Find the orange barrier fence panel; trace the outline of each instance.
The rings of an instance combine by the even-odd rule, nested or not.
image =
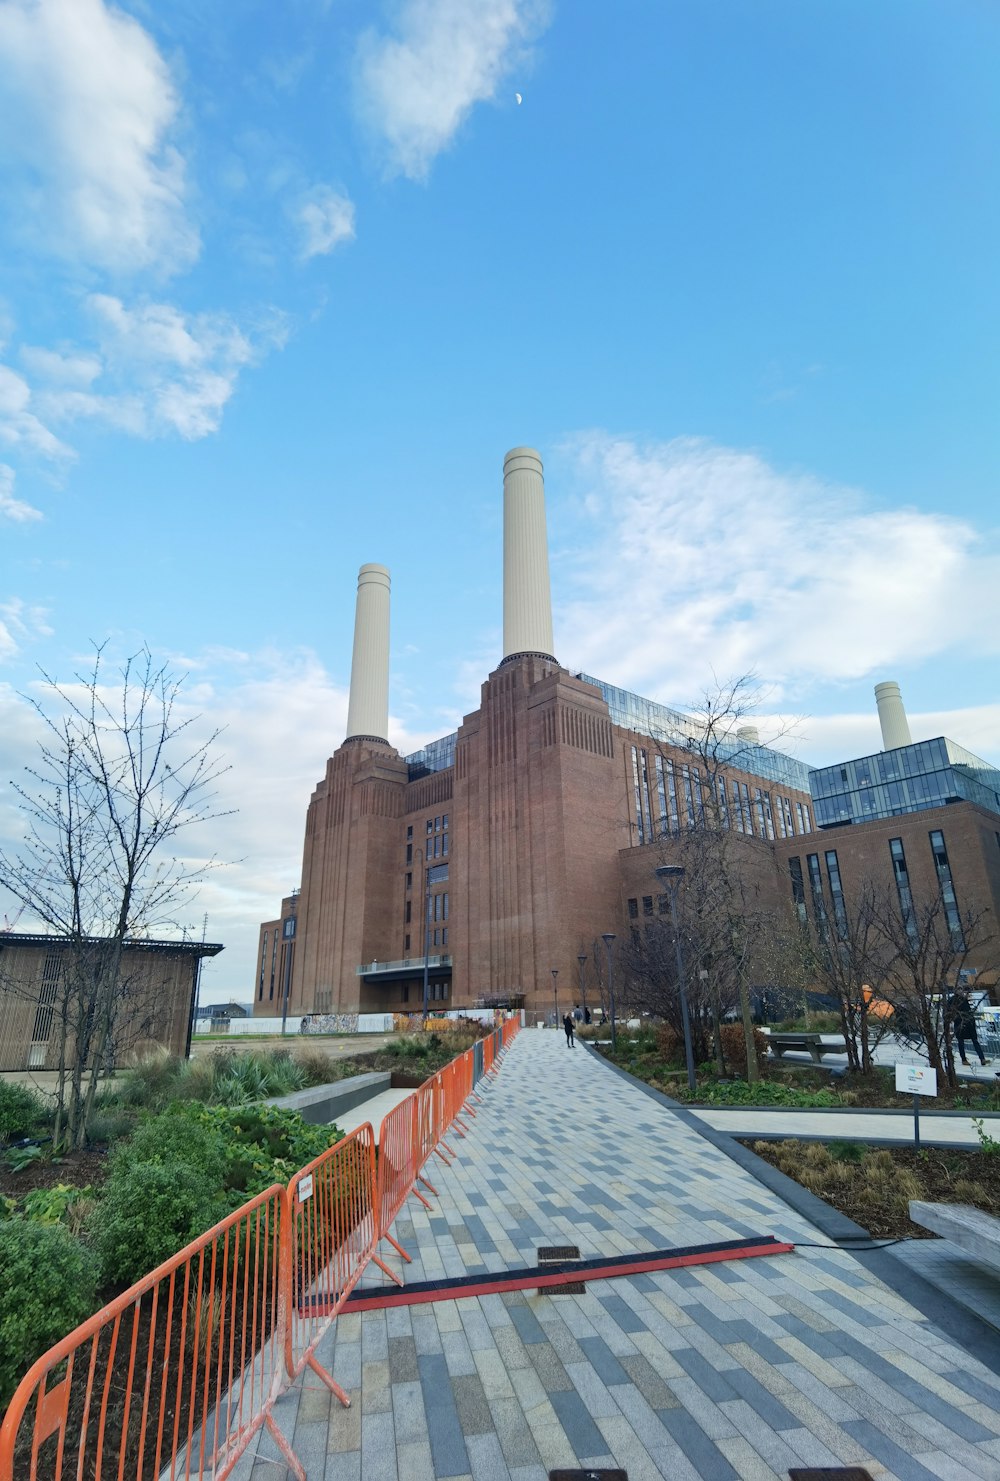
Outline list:
[[[415,1093],[395,1107],[382,1120],[379,1133],[377,1160],[378,1215],[378,1236],[388,1240],[408,1263],[411,1257],[388,1231],[410,1192],[414,1191],[420,1165],[420,1142],[417,1123],[418,1113],[418,1097]],[[427,1200],[417,1191],[417,1195],[427,1205]]]
[[[289,1262],[291,1293],[285,1352],[288,1376],[294,1378],[308,1365],[346,1406],[350,1403],[347,1394],[315,1359],[315,1349],[371,1259],[400,1285],[400,1279],[377,1257],[378,1223],[374,1132],[366,1122],[300,1171],[289,1184]]]
[[[182,1481],[226,1478],[258,1429],[266,1423],[298,1481],[306,1474],[271,1418],[271,1408],[284,1383],[283,1336],[286,1319],[286,1269],[282,1266],[288,1208],[286,1190],[276,1185],[253,1199],[130,1288],[54,1346],[30,1368],[14,1395],[0,1431],[0,1481]]]

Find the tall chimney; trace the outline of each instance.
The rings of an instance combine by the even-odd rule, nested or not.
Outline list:
[[[377,564],[365,564],[359,569],[349,703],[346,739],[358,736],[388,741],[389,620],[390,577],[387,568]]]
[[[544,503],[543,467],[539,454],[532,448],[518,447],[508,452],[504,460],[504,598],[503,653],[504,659],[523,653],[535,653],[551,657],[553,648],[551,601]]]
[[[901,696],[899,683],[888,681],[875,685],[875,692],[882,734],[883,750],[891,750],[911,744],[911,735]]]

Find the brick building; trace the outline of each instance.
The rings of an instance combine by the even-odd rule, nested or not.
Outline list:
[[[692,718],[584,674],[569,673],[553,656],[542,468],[537,452],[521,448],[508,454],[504,464],[504,653],[482,687],[480,704],[455,732],[404,758],[388,744],[389,574],[381,565],[362,566],[359,580],[347,734],[313,793],[306,818],[301,889],[284,899],[279,918],[261,925],[253,1003],[257,1015],[418,1009],[426,995],[431,1006],[506,1001],[547,1012],[556,987],[576,1002],[582,955],[593,975],[603,932],[624,941],[665,903],[653,870],[671,856],[672,841],[698,825],[710,799],[715,822],[741,836],[757,896],[815,928],[837,921],[839,905],[866,879],[923,900],[940,891],[949,910],[980,909],[992,935],[1000,918],[1000,773],[947,739],[912,743],[897,684],[875,686],[886,749],[874,756],[814,770],[761,744],[753,727],[740,728],[716,753],[722,768],[699,774],[697,728]],[[997,980],[998,942],[977,947],[968,960],[985,986]]]
[[[541,464],[531,449],[514,449],[504,464],[504,655],[482,686],[481,702],[456,732],[405,758],[388,745],[388,572],[368,565],[360,570],[347,738],[331,758],[307,808],[301,892],[284,900],[280,917],[261,925],[253,999],[255,1014],[419,1009],[426,975],[429,1003],[462,1006],[481,1000],[511,1000],[543,1012],[552,1001],[552,971],[566,994],[576,1000],[580,954],[594,961],[594,942],[605,932],[625,935],[633,878],[650,878],[671,833],[696,824],[707,782],[699,772],[690,717],[583,674],[570,674],[553,655]],[[728,826],[773,845],[815,837],[808,767],[765,746],[747,729],[731,739],[727,763],[712,784],[724,788],[714,803]],[[771,886],[784,902],[788,887],[772,867]]]

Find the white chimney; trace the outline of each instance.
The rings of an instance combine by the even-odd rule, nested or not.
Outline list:
[[[888,681],[875,685],[875,692],[882,734],[883,750],[891,750],[911,744],[911,735],[901,696],[899,683]]]
[[[347,729],[346,738],[361,737],[387,740],[388,722],[389,642],[389,611],[390,575],[386,568],[377,564],[365,564],[359,570]]]
[[[519,447],[508,452],[504,460],[504,597],[503,658],[523,653],[533,653],[551,656],[553,651],[551,601],[544,502],[543,466],[539,454],[531,448]]]

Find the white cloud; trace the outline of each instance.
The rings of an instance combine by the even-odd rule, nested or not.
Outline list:
[[[586,491],[574,511],[577,522],[554,568],[575,595],[562,605],[558,652],[590,671],[651,693],[695,694],[712,671],[724,676],[754,670],[780,686],[794,680],[847,681],[962,645],[973,653],[1000,649],[1000,562],[971,525],[955,517],[912,509],[878,510],[859,493],[804,474],[780,473],[756,454],[689,438],[646,446],[598,432],[580,438],[566,450]],[[934,593],[976,590],[977,602],[938,602]]]
[[[37,248],[106,268],[174,271],[189,264],[198,254],[198,238],[184,211],[184,159],[169,141],[179,114],[179,100],[167,66],[151,37],[134,18],[100,0],[0,0],[0,134],[16,194],[16,210]]]
[[[0,364],[0,442],[24,451],[34,452],[53,459],[73,457],[71,450],[62,443],[39,418],[32,409],[32,392],[27,381],[7,366]]]
[[[6,518],[18,523],[25,523],[43,520],[44,516],[41,511],[14,496],[15,472],[9,465],[0,463],[0,518]]]
[[[21,362],[37,377],[45,381],[64,386],[87,387],[98,377],[102,369],[101,360],[92,354],[73,349],[57,351],[41,347],[25,345],[20,348]]]
[[[94,418],[136,435],[151,437],[173,432],[191,441],[216,431],[242,371],[284,340],[286,328],[283,318],[275,313],[252,329],[241,328],[230,316],[220,313],[187,314],[169,303],[143,301],[131,308],[119,298],[105,294],[91,294],[85,303],[94,323],[100,353],[72,351],[54,352],[32,350],[26,358],[55,382],[36,394],[37,405],[54,422]]]
[[[383,139],[391,170],[418,181],[425,178],[436,155],[446,148],[475,104],[492,98],[515,64],[527,61],[528,45],[546,23],[549,7],[545,0],[445,0],[401,0],[395,36],[381,36],[370,30],[362,40],[359,51],[357,87],[359,108],[371,128]]]
[[[19,652],[22,642],[51,634],[52,630],[48,624],[48,614],[44,608],[26,603],[21,598],[10,598],[0,603],[0,660],[9,659]],[[0,726],[0,733],[4,730],[5,720]],[[0,693],[5,693],[5,686],[0,686]]]
[[[342,242],[353,240],[355,236],[355,206],[348,197],[328,186],[319,185],[304,194],[293,209],[292,215],[300,229],[302,238],[301,256],[305,261],[314,256],[328,254]]]

